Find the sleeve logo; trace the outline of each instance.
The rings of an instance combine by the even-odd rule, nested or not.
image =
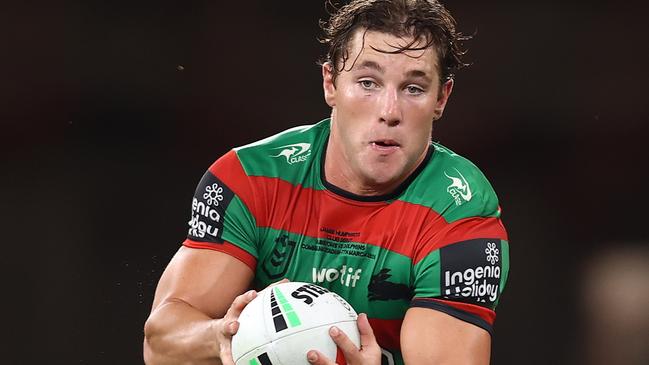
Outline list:
[[[490,307],[494,306],[499,295],[501,272],[501,256],[500,239],[472,239],[440,248],[441,274],[442,272],[441,282],[442,296],[448,299]]]
[[[208,205],[213,205],[218,206],[219,202],[223,200],[223,188],[215,183],[210,186],[206,186],[205,191],[207,191],[203,194],[203,198],[207,200],[206,201]]]
[[[196,190],[192,203],[192,214],[189,223],[188,238],[193,240],[217,243],[222,243],[222,232],[224,225],[224,220],[227,207],[235,194],[217,178],[212,173],[207,171],[201,180]]]
[[[307,143],[297,143],[274,148],[277,150],[282,150],[276,155],[271,155],[271,157],[284,157],[289,165],[300,162],[305,162],[311,153],[311,144]]]
[[[487,249],[486,247],[485,252],[487,255],[487,261],[491,263],[491,265],[495,265],[495,263],[499,261],[499,256],[498,258],[499,250],[496,246],[495,242],[488,242],[487,245]]]
[[[445,170],[444,175],[451,180],[451,184],[447,187],[447,191],[453,198],[457,206],[459,206],[466,202],[470,201],[472,198],[472,194],[471,189],[467,181],[464,177],[458,170],[454,168],[454,169],[460,177],[449,175]]]

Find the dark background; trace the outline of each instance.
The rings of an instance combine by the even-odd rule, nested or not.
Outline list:
[[[185,235],[192,193],[205,168],[231,147],[251,142],[295,125],[318,122],[330,113],[322,97],[320,68],[314,63],[324,50],[316,40],[319,19],[327,17],[322,1],[252,1],[240,2],[148,0],[142,1],[89,1],[82,5],[32,4],[28,2],[10,5],[0,16],[2,49],[0,107],[0,225],[5,249],[2,255],[5,347],[10,363],[141,364],[142,329],[158,278]],[[455,90],[443,119],[437,123],[434,138],[475,162],[490,179],[500,198],[510,238],[512,267],[508,287],[499,307],[493,354],[494,364],[545,364],[582,363],[580,343],[584,335],[579,282],[584,260],[606,247],[629,241],[647,245],[646,219],[648,171],[648,109],[649,62],[647,4],[637,1],[570,3],[555,1],[445,1],[464,33],[477,33],[468,44],[471,67],[458,74]]]

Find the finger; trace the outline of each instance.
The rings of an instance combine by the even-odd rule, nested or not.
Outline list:
[[[365,313],[361,313],[358,317],[357,322],[358,330],[359,328],[361,346],[366,348],[376,343],[376,339],[373,330]]]
[[[307,353],[307,360],[308,360],[310,364],[317,365],[336,365],[336,363],[317,350],[312,350]]]
[[[225,334],[232,336],[237,333],[237,332],[239,328],[239,322],[237,321],[231,321],[225,325]]]
[[[230,341],[226,341],[228,342],[221,342],[219,348],[220,346],[220,350],[219,357],[221,361],[222,365],[234,365],[234,363],[231,352],[231,346]]]
[[[329,333],[333,340],[336,344],[343,352],[345,358],[349,361],[358,357],[359,350],[356,345],[352,342],[346,334],[337,327],[334,326],[330,328]]]
[[[238,318],[240,314],[244,307],[248,304],[257,296],[257,292],[253,290],[249,291],[236,297],[226,314],[229,319],[234,319]]]

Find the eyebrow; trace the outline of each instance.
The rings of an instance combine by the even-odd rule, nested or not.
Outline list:
[[[428,75],[426,72],[419,70],[410,70],[412,71],[408,71],[406,74],[407,77],[417,78],[421,78],[425,80],[430,82],[432,80]]]
[[[375,70],[380,73],[384,73],[384,68],[376,62],[367,60],[365,60],[354,68],[359,69],[365,69],[367,68]],[[406,76],[410,78],[421,78],[429,82],[433,79],[425,72],[421,70],[411,70],[406,73]]]

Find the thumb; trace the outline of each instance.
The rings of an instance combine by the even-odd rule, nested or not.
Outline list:
[[[374,336],[373,330],[365,313],[360,313],[357,320],[358,330],[359,328],[361,346],[366,347],[376,343],[375,334]]]

